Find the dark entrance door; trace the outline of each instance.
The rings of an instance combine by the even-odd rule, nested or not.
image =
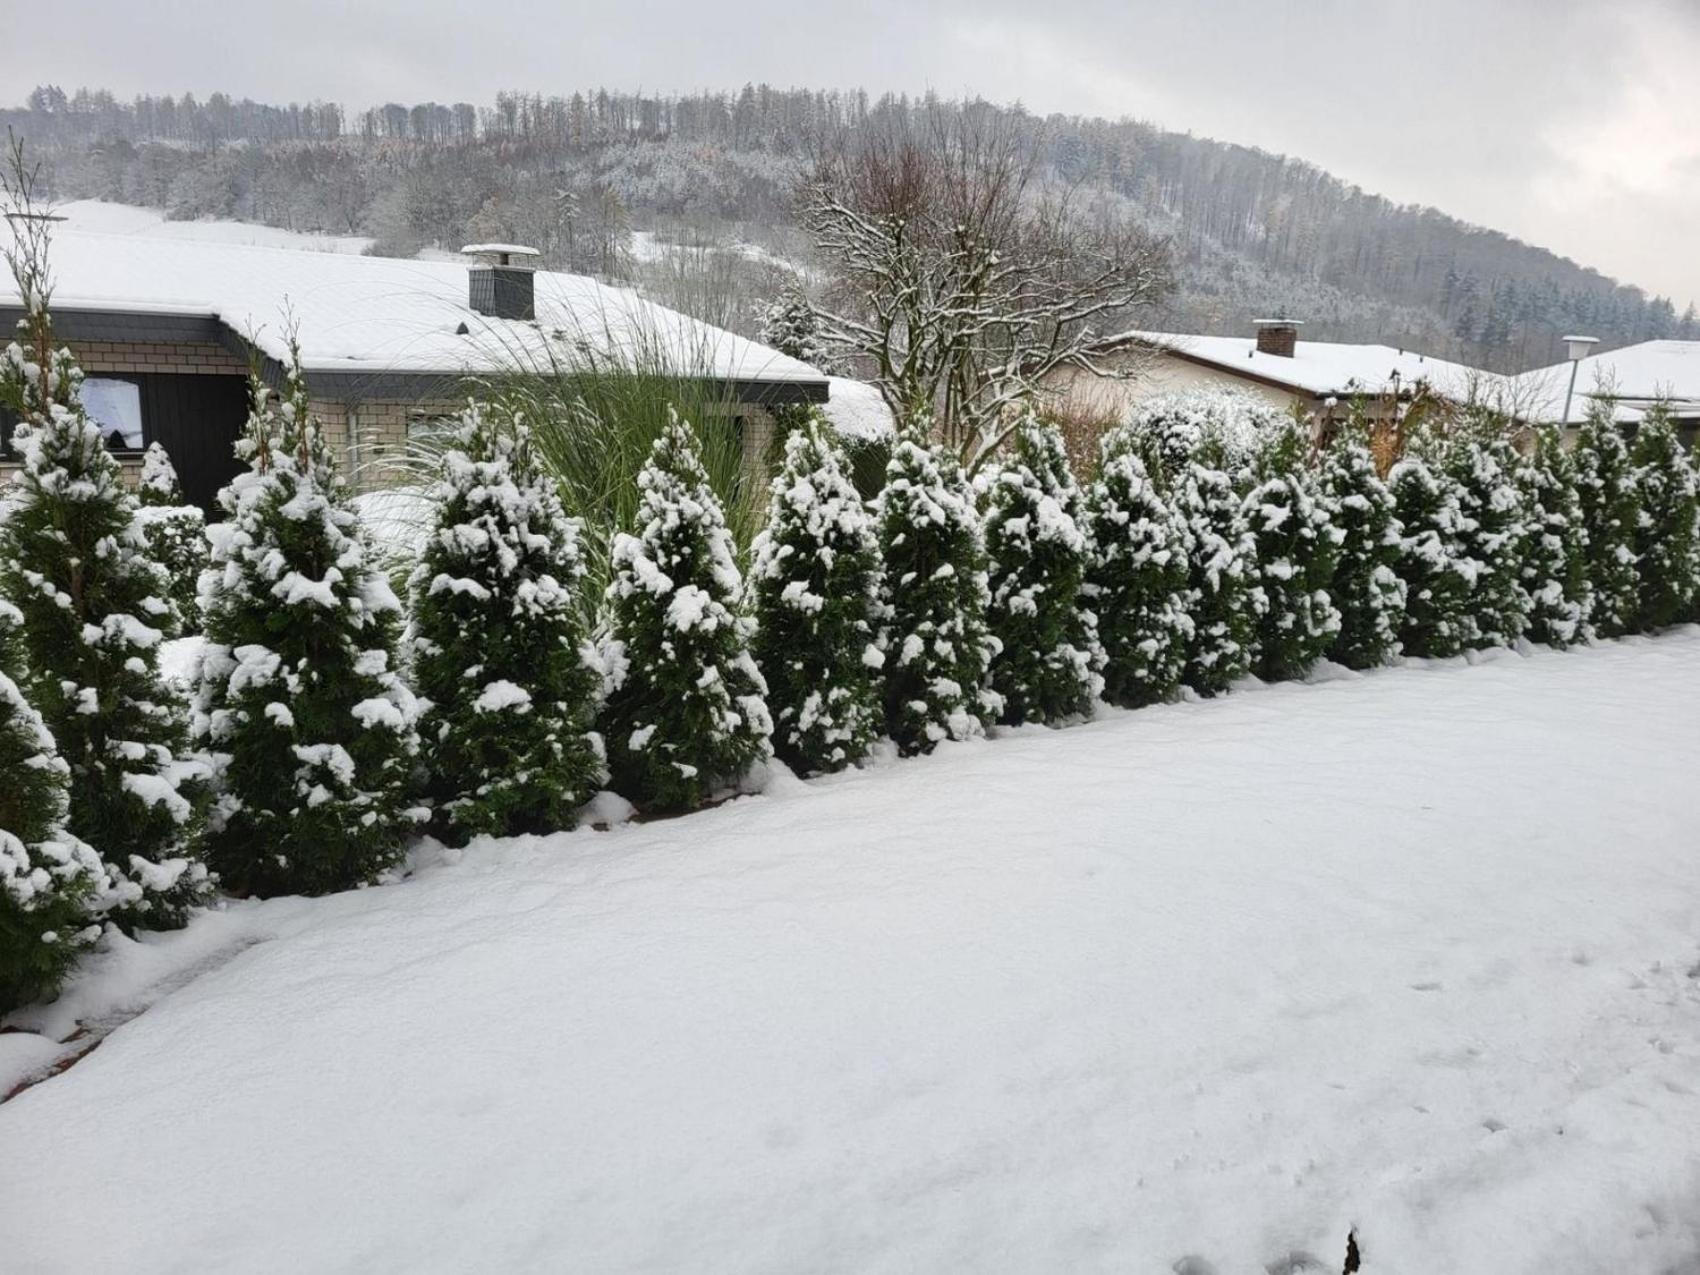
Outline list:
[[[211,512],[217,492],[243,467],[234,455],[234,446],[241,434],[249,409],[247,383],[242,377],[231,376],[158,373],[141,377],[149,440],[162,444],[177,469],[186,500]]]

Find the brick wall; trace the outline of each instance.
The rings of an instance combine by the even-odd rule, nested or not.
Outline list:
[[[67,343],[86,374],[94,375],[105,373],[160,373],[191,374],[195,373],[246,376],[248,371],[245,361],[221,345],[210,343],[173,343],[82,341]]]

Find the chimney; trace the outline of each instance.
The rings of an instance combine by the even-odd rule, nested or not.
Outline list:
[[[1303,325],[1301,321],[1279,318],[1253,320],[1257,330],[1256,339],[1256,352],[1290,359],[1294,356],[1299,327]]]
[[[493,318],[535,320],[534,274],[538,250],[523,246],[508,244],[469,244],[460,249],[462,254],[481,258],[481,263],[469,267],[469,306],[478,313]]]

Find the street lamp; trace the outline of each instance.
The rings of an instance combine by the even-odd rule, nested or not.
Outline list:
[[[1599,338],[1586,336],[1568,335],[1563,338],[1571,367],[1564,409],[1560,423],[1562,429],[1568,427],[1570,409],[1580,361],[1587,356],[1592,347],[1599,343]]]

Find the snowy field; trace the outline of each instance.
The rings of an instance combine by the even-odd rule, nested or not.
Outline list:
[[[775,781],[767,795],[673,822],[475,846],[399,884],[325,899],[233,905],[178,934],[109,952],[37,1025],[58,1032],[156,1000],[70,1069],[0,1107],[0,1265],[9,1272],[308,1271],[1339,1271],[1354,1227],[1368,1274],[1700,1272],[1700,629],[1660,639],[1289,686],[1123,715],[1064,732],[1030,730],[826,782]]]

